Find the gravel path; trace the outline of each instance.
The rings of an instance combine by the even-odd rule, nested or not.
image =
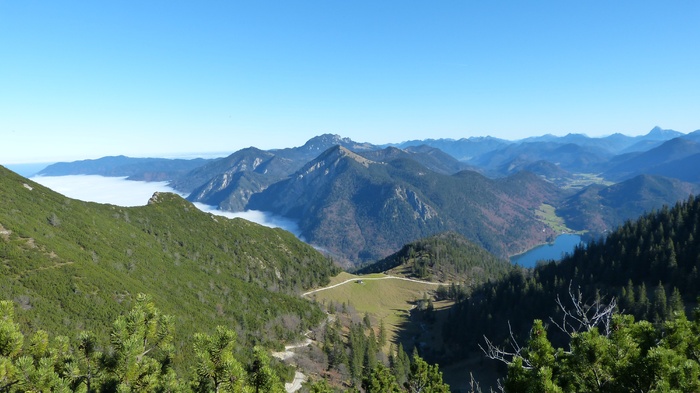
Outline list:
[[[309,345],[313,342],[310,338],[306,338],[305,340],[299,343],[285,346],[285,351],[281,352],[273,352],[272,356],[284,361],[292,357],[296,354],[291,350],[299,348],[305,347]],[[299,371],[296,371],[293,381],[289,383],[285,383],[285,389],[287,393],[293,393],[301,389],[302,385],[308,378],[306,375]]]
[[[444,283],[438,283],[407,278],[403,277],[389,276],[384,277],[366,278],[359,278],[361,277],[346,280],[340,283],[325,287],[306,292],[301,295],[306,296],[310,294],[329,289],[337,287],[351,282],[362,281],[377,280],[394,279],[407,281],[437,286],[442,285],[448,285]]]
[[[303,383],[307,380],[307,376],[304,374],[298,371],[295,372],[294,380],[290,383],[285,383],[285,388],[286,392],[291,393],[295,392],[301,389]]]

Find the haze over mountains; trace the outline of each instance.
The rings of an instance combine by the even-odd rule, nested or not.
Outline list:
[[[642,213],[674,202],[700,190],[697,164],[700,160],[700,130],[687,134],[656,127],[644,136],[630,137],[619,134],[597,139],[574,133],[561,137],[549,135],[514,141],[485,137],[459,139],[428,139],[378,146],[328,134],[315,137],[298,147],[264,151],[250,146],[219,159],[180,160],[113,157],[50,165],[39,175],[96,174],[142,180],[168,180],[170,186],[187,195],[189,200],[215,206],[225,211],[263,210],[298,221],[302,237],[345,264],[357,264],[385,257],[406,243],[445,231],[456,231],[501,257],[512,255],[554,238],[562,229],[545,218],[543,212],[550,208],[567,229],[587,232],[588,236],[595,237]]]

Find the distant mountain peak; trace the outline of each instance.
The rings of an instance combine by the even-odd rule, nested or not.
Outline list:
[[[335,134],[322,134],[308,140],[302,147],[304,149],[313,151],[314,150],[321,152],[325,150],[330,146],[338,145],[353,150],[369,150],[375,148],[375,147],[367,143],[361,143],[353,141],[352,139]]]
[[[336,145],[341,145],[343,141],[353,143],[349,138],[344,138],[339,135],[335,134],[323,134],[318,136],[317,136],[310,139],[305,143],[303,147],[308,148],[312,148],[329,144]]]
[[[677,137],[683,135],[683,133],[670,129],[663,129],[659,126],[656,126],[645,136],[649,137],[663,139],[669,139]]]

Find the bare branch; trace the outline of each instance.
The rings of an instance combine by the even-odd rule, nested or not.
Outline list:
[[[556,302],[563,313],[561,324],[557,322],[550,316],[551,322],[570,337],[575,333],[583,331],[589,331],[596,327],[600,327],[606,337],[610,334],[610,328],[613,314],[617,306],[616,298],[612,297],[610,301],[606,303],[601,299],[597,299],[591,304],[587,304],[583,301],[583,297],[580,288],[577,288],[576,294],[573,293],[570,282],[568,292],[573,308],[569,310],[564,304],[558,295]]]
[[[487,357],[494,360],[498,360],[508,365],[517,357],[522,358],[524,368],[528,369],[532,368],[531,364],[528,359],[521,356],[522,348],[517,341],[511,327],[510,322],[508,322],[510,335],[509,344],[512,349],[512,352],[501,348],[497,346],[484,335],[484,339],[486,347],[484,347],[479,343],[479,347],[486,356]]]

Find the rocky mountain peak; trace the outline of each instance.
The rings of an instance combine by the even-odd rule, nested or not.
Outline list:
[[[322,134],[324,135],[317,136],[307,141],[302,148],[306,150],[322,152],[330,147],[338,145],[354,151],[367,150],[375,149],[376,147],[368,143],[361,143],[353,141],[352,139],[335,134]]]

